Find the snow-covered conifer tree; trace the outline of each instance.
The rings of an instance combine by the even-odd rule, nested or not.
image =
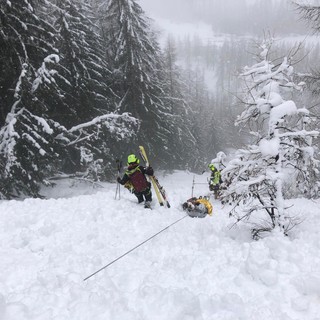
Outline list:
[[[316,63],[311,63],[311,70],[305,73],[300,73],[299,76],[302,80],[306,82],[308,90],[314,100],[313,104],[314,104],[312,111],[316,115],[317,119],[314,123],[314,128],[319,128],[320,124],[320,108],[319,104],[320,80],[320,66]],[[320,6],[317,2],[303,1],[292,1],[296,6],[297,10],[300,12],[301,16],[319,37],[320,31]],[[319,47],[315,46],[312,51],[312,54],[317,58],[319,54]],[[318,138],[316,143],[320,144],[320,138]],[[318,175],[317,179],[320,180],[320,175]]]
[[[57,53],[57,49],[54,46],[56,33],[53,27],[44,19],[37,14],[36,9],[39,5],[39,1],[22,0],[20,1],[1,1],[0,6],[0,19],[1,23],[0,42],[0,126],[4,124],[7,115],[10,111],[14,103],[15,99],[12,93],[15,91],[15,87],[23,68],[23,64],[26,62],[33,72],[38,69],[45,57],[50,54]]]
[[[117,141],[127,139],[134,135],[139,124],[136,119],[126,114],[119,115],[111,113],[96,117],[87,122],[68,129],[52,119],[48,117],[47,106],[43,97],[44,92],[50,93],[50,87],[56,85],[55,77],[57,72],[53,66],[59,62],[58,55],[50,55],[44,59],[42,66],[37,70],[35,79],[27,64],[23,64],[23,69],[17,83],[14,95],[15,101],[10,111],[7,115],[5,123],[0,130],[0,189],[1,197],[6,198],[22,195],[39,196],[40,184],[48,184],[48,176],[60,169],[65,169],[64,160],[74,150],[84,168],[93,167],[98,164],[103,170],[107,163],[96,157],[102,153],[99,148],[112,152],[108,147]],[[84,162],[83,149],[89,155]],[[106,176],[109,172],[103,172],[102,176]],[[86,161],[89,157],[93,161]],[[41,92],[38,97],[38,91]],[[110,163],[107,164],[110,168]]]
[[[69,129],[76,127],[80,124],[90,122],[93,118],[105,119],[103,116],[115,110],[115,95],[110,88],[110,72],[106,60],[105,52],[98,28],[94,23],[94,15],[89,4],[79,0],[56,0],[51,4],[54,9],[51,14],[54,16],[54,25],[59,34],[57,42],[61,58],[59,73],[57,80],[63,95],[63,102],[66,106],[61,105],[61,108],[56,115],[57,120]],[[71,152],[71,156],[66,158],[66,168],[68,171],[81,170],[82,167],[79,155],[85,144],[86,149],[91,151],[95,159],[104,159],[104,165],[105,167],[118,151],[106,126],[99,122],[100,128],[93,132],[89,132],[93,127],[88,128],[84,125],[81,130],[81,138],[74,140],[72,146],[78,149],[78,152]],[[88,139],[84,139],[85,135]]]
[[[0,16],[3,27],[0,34],[1,52],[1,70],[0,81],[1,85],[0,160],[0,185],[2,197],[9,198],[21,194],[37,196],[41,183],[47,183],[47,177],[53,172],[66,169],[66,159],[72,164],[72,169],[81,168],[80,152],[86,147],[95,157],[94,161],[103,158],[105,167],[112,159],[115,142],[135,135],[139,122],[128,115],[111,114],[109,100],[113,95],[107,88],[105,74],[109,73],[102,55],[100,39],[93,31],[95,27],[68,1],[63,3],[70,12],[58,8],[54,0],[43,2],[24,0],[20,2],[7,1],[1,2]],[[64,24],[64,34],[70,35],[69,47],[52,26],[53,16],[57,11]],[[47,19],[50,23],[44,20],[45,12],[49,12],[53,5],[55,9]],[[62,44],[60,51],[53,46],[58,43]]]
[[[309,191],[311,196],[319,191],[319,184],[314,184],[311,176],[316,173],[319,162],[315,157],[315,149],[312,144],[312,139],[318,135],[318,131],[309,131],[308,127],[312,118],[307,108],[298,108],[294,102],[288,98],[292,90],[302,90],[302,84],[296,85],[293,81],[293,69],[290,63],[290,58],[284,57],[280,63],[276,64],[268,60],[272,42],[272,38],[261,45],[260,61],[252,66],[245,68],[241,76],[245,80],[246,92],[244,99],[245,109],[235,123],[248,128],[254,139],[253,143],[246,148],[238,150],[236,158],[229,162],[227,166],[222,172],[224,187],[221,200],[234,206],[230,214],[240,221],[248,221],[253,224],[253,236],[258,237],[262,231],[270,231],[278,226],[285,234],[293,227],[294,221],[288,216],[284,199],[285,182],[290,176],[303,191]],[[267,219],[263,213],[267,213]]]
[[[60,141],[56,137],[66,131],[65,128],[52,120],[47,118],[44,112],[42,115],[43,106],[40,100],[33,95],[33,90],[31,81],[32,75],[31,68],[25,63],[18,81],[16,87],[14,96],[15,100],[10,111],[6,116],[5,123],[0,130],[0,184],[2,197],[9,198],[23,194],[25,195],[38,196],[39,188],[39,183],[49,183],[46,179],[49,173],[55,171],[59,155],[58,153]],[[51,76],[48,72],[46,76],[47,81],[50,81]],[[35,88],[40,84],[36,83]]]
[[[47,166],[50,161],[52,170],[57,154],[53,151],[56,146],[53,136],[53,132],[61,131],[59,125],[47,118],[46,113],[48,109],[44,101],[36,97],[33,93],[39,85],[39,81],[50,81],[54,72],[40,68],[41,65],[45,66],[44,58],[48,57],[48,61],[58,62],[57,50],[54,46],[56,34],[54,28],[37,13],[41,5],[40,1],[23,0],[19,2],[15,1],[2,1],[0,7],[1,30],[0,35],[0,110],[0,159],[1,193],[3,197],[9,197],[20,194],[37,195],[40,182],[45,182],[45,175],[51,169]]]
[[[69,111],[65,109],[60,111],[61,119],[59,119],[61,123],[69,127],[73,126],[80,122],[85,122],[96,116],[109,112],[111,108],[110,103],[113,96],[111,91],[108,88],[108,82],[110,74],[106,62],[101,38],[99,34],[96,30],[97,28],[92,21],[93,14],[90,10],[90,6],[82,4],[78,1],[65,0],[56,1],[56,9],[53,13],[56,18],[54,25],[59,35],[57,42],[63,68],[59,71],[67,81],[61,82],[61,87],[65,88],[65,94],[64,99],[69,107]]]
[[[113,80],[112,89],[120,98],[117,105],[117,112],[129,112],[135,117],[141,120],[141,127],[138,139],[139,143],[143,143],[153,159],[154,154],[162,155],[155,159],[159,164],[167,167],[169,163],[174,161],[175,150],[171,143],[175,138],[171,131],[177,118],[169,103],[167,106],[165,99],[163,71],[164,67],[160,49],[149,21],[142,9],[135,0],[112,0],[108,1],[101,1],[100,23],[103,37],[106,43],[108,62],[113,72]]]
[[[176,152],[172,156],[176,164],[176,168],[189,169],[189,170],[202,169],[204,164],[200,160],[204,158],[200,154],[199,138],[195,132],[197,132],[196,126],[198,117],[199,116],[196,111],[192,109],[185,98],[187,95],[186,85],[182,70],[177,66],[177,62],[175,46],[173,39],[169,36],[164,52],[164,75],[165,83],[163,99],[167,105],[169,105],[176,115],[175,120],[170,129],[174,137],[171,142],[171,144]]]

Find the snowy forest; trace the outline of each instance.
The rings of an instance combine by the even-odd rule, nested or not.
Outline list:
[[[320,210],[320,1],[314,0],[0,0],[0,320],[319,320],[320,311]]]
[[[200,37],[176,38],[170,34],[160,46],[158,31],[137,0],[94,0],[90,1],[74,0],[24,0],[20,2],[1,0],[1,19],[0,130],[0,193],[2,200],[22,196],[38,197],[41,185],[51,185],[53,176],[79,174],[84,178],[106,181],[114,178],[115,161],[134,151],[137,144],[143,144],[149,152],[153,163],[160,169],[170,170],[179,169],[201,172],[218,151],[234,154],[246,145],[245,157],[258,156],[251,144],[260,145],[264,143],[275,148],[276,140],[283,156],[278,155],[278,149],[267,155],[262,151],[261,166],[288,168],[303,180],[303,189],[292,188],[291,193],[296,196],[305,191],[312,197],[318,193],[318,142],[319,114],[317,84],[319,80],[318,68],[319,42],[306,39],[297,42],[282,36],[288,32],[293,9],[305,21],[311,22],[307,28],[301,22],[290,32],[318,32],[320,21],[317,16],[319,7],[283,1],[266,5],[262,2],[238,1],[236,9],[254,18],[256,12],[277,12],[270,21],[277,31],[277,36],[267,32],[261,35],[261,30],[254,32],[256,22],[241,15],[241,21],[218,20],[221,11],[230,10],[231,2],[207,1],[200,2],[213,15],[200,17],[211,24],[216,33],[223,32],[223,40],[206,42]],[[252,173],[244,169],[248,176],[234,175],[226,170],[226,184],[232,184],[237,179],[248,180]],[[294,108],[272,117],[274,108],[287,102]],[[196,8],[192,19],[199,19],[197,1],[188,1]],[[208,87],[208,74],[213,80],[214,91]],[[287,10],[291,10],[288,18],[278,18]],[[270,157],[280,158],[270,163]],[[234,13],[228,17],[234,20]],[[176,1],[178,7],[184,7]]]
[[[173,51],[161,51],[150,21],[136,1],[95,1],[91,4],[86,1],[32,1],[24,0],[20,3],[16,1],[1,1],[1,111],[0,152],[1,198],[10,198],[21,193],[38,197],[39,185],[51,183],[48,178],[59,172],[69,173],[84,172],[85,177],[104,179],[110,178],[115,160],[125,153],[130,152],[138,142],[144,144],[151,154],[155,155],[158,167],[195,169],[201,167],[200,152],[197,142],[199,133],[193,120],[198,112],[194,94],[188,92],[188,84],[182,80],[176,70]]]

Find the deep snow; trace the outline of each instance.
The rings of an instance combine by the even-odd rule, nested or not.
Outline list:
[[[44,190],[44,194],[51,198],[47,200],[0,201],[0,238],[1,242],[0,263],[0,320],[7,320],[230,320],[290,320],[320,320],[320,236],[319,232],[320,212],[320,201],[307,200],[303,198],[287,201],[291,211],[305,218],[304,222],[293,229],[289,238],[275,232],[260,241],[252,241],[247,226],[238,225],[230,229],[232,222],[228,217],[229,207],[223,207],[218,200],[211,199],[214,209],[213,216],[202,219],[194,219],[187,217],[88,280],[82,281],[86,277],[185,215],[180,205],[191,196],[193,174],[186,172],[177,172],[158,178],[168,191],[172,208],[168,209],[159,206],[154,195],[153,210],[146,209],[136,203],[135,197],[122,187],[120,201],[114,199],[116,184],[103,184],[103,188],[93,190],[90,186],[79,182],[70,189],[70,181],[62,181],[58,188]],[[194,191],[195,196],[209,194],[206,183],[209,172],[195,177],[196,184]]]

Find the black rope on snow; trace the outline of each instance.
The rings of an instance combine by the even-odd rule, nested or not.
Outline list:
[[[152,239],[175,224],[187,217],[189,216],[187,215],[185,215],[185,216],[177,220],[160,231],[144,241],[138,245],[128,251],[114,260],[109,263],[105,266],[101,268],[87,277],[82,281],[84,281],[88,280],[90,278],[108,267],[125,256],[133,251],[144,244]]]

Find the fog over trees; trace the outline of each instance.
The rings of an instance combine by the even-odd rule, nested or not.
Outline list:
[[[200,22],[205,23],[211,26],[214,32],[230,33],[238,35],[251,34],[263,34],[263,30],[267,28],[271,29],[278,34],[291,34],[308,32],[304,23],[300,21],[296,11],[291,1],[285,0],[226,0],[222,1],[218,0],[141,0],[140,3],[145,10],[156,18],[167,19],[179,23],[191,23],[195,24]]]
[[[288,0],[263,1],[259,0],[241,0],[237,1],[199,0],[152,1],[140,0],[141,4],[154,19],[156,27],[161,29],[161,35],[164,39],[168,34],[175,42],[179,63],[185,70],[192,69],[188,72],[196,73],[196,78],[208,92],[207,103],[202,110],[206,117],[210,117],[210,123],[206,128],[203,138],[206,150],[213,154],[217,151],[235,147],[244,142],[247,136],[243,130],[239,135],[239,131],[233,124],[242,107],[239,101],[240,80],[238,76],[244,66],[251,64],[255,61],[255,55],[262,40],[271,37],[275,39],[270,55],[272,59],[291,54],[296,73],[307,73],[317,68],[319,49],[319,38],[314,35],[314,31],[308,27],[307,20],[303,18],[296,3]],[[298,95],[297,99],[308,99],[306,103],[316,104],[315,97],[310,95],[310,90],[306,90]],[[186,30],[182,32],[184,26]]]

